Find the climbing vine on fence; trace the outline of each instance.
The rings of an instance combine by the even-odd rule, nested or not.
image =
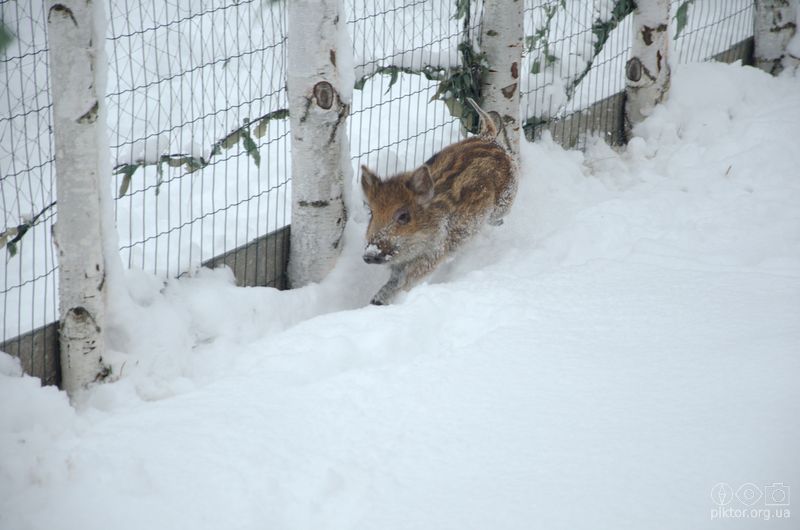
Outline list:
[[[401,73],[421,75],[430,80],[439,82],[438,87],[431,100],[439,100],[444,102],[451,115],[459,119],[466,130],[471,133],[479,133],[479,117],[476,111],[467,103],[467,99],[480,100],[481,79],[488,67],[485,54],[477,52],[469,42],[462,42],[458,47],[458,51],[461,57],[461,65],[454,67],[446,67],[426,65],[420,69],[415,69],[392,65],[379,67],[373,72],[358,79],[355,84],[355,89],[362,90],[368,80],[376,75],[386,75],[391,77],[387,91],[396,83]]]
[[[634,0],[617,0],[607,17],[597,17],[593,22],[591,27],[592,37],[592,53],[581,69],[571,73],[566,77],[564,85],[565,101],[571,100],[580,84],[590,71],[601,52],[609,39],[611,34],[627,16],[633,12],[636,6]],[[531,62],[531,74],[538,74],[550,67],[554,67],[559,59],[552,51],[551,27],[556,16],[560,10],[567,11],[566,0],[560,0],[556,3],[543,5],[544,14],[543,22],[530,36],[526,36],[526,47],[529,54],[537,53]],[[550,119],[537,116],[527,117],[523,126],[529,135],[536,126],[547,123]]]
[[[155,161],[139,161],[117,165],[114,169],[114,174],[123,176],[118,195],[120,198],[127,193],[133,175],[139,167],[156,165],[158,174],[158,180],[156,188],[157,195],[163,178],[163,170],[164,164],[173,168],[184,167],[187,174],[192,173],[209,165],[213,157],[228,149],[240,143],[247,153],[253,160],[256,166],[260,166],[260,154],[253,137],[260,138],[265,135],[270,121],[288,118],[288,109],[278,109],[252,120],[245,118],[242,126],[231,131],[226,136],[214,143],[207,158],[194,156],[186,154],[163,154]]]
[[[56,205],[55,200],[35,215],[28,219],[23,219],[23,222],[16,226],[7,229],[0,234],[0,249],[5,245],[11,258],[17,254],[17,245],[26,233],[38,223],[42,219],[44,214]]]
[[[253,120],[245,118],[242,126],[235,129],[213,144],[208,157],[197,157],[186,154],[163,154],[155,161],[138,161],[131,163],[120,164],[114,167],[113,174],[123,176],[118,193],[118,197],[122,197],[127,193],[133,176],[139,168],[147,166],[156,166],[158,175],[158,181],[156,185],[156,194],[158,194],[163,177],[164,165],[175,168],[183,167],[188,175],[209,165],[212,158],[240,143],[256,165],[260,166],[261,156],[254,138],[261,138],[266,134],[270,121],[288,118],[289,113],[287,109],[279,109],[263,115]],[[8,228],[0,233],[0,249],[6,247],[10,257],[16,256],[18,244],[29,230],[39,222],[44,214],[57,205],[54,201],[29,219],[23,219],[20,224]]]
[[[481,81],[489,66],[484,53],[478,51],[473,45],[467,31],[470,18],[470,0],[456,0],[456,12],[453,19],[464,19],[465,37],[457,48],[461,60],[459,66],[449,67],[426,65],[417,69],[402,66],[390,65],[381,66],[356,81],[354,89],[362,90],[368,80],[376,75],[385,75],[391,77],[387,91],[397,82],[401,73],[421,75],[429,80],[438,82],[437,89],[431,99],[444,102],[452,116],[458,118],[467,132],[475,134],[480,133],[480,117],[467,100],[481,101]]]

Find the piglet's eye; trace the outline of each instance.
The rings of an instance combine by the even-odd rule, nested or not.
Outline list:
[[[410,212],[406,208],[402,208],[396,212],[394,216],[394,219],[397,224],[402,225],[408,224],[410,222],[411,218]]]

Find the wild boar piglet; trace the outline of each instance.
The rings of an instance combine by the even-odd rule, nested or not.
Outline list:
[[[491,118],[473,102],[481,117],[482,130],[480,135],[452,144],[433,156],[417,169],[382,180],[366,166],[362,166],[361,183],[370,215],[364,261],[373,264],[388,264],[391,270],[390,278],[372,299],[371,304],[381,305],[390,303],[401,290],[408,290],[423,280],[447,257],[486,223],[499,225],[511,206],[516,192],[517,176],[515,165],[505,149],[496,142],[497,130]]]

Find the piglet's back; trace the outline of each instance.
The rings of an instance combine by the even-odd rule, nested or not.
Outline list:
[[[427,161],[434,184],[433,208],[448,216],[464,216],[477,219],[491,212],[501,217],[509,207],[515,189],[515,179],[512,161],[505,150],[495,142],[475,137],[457,143],[447,147]]]

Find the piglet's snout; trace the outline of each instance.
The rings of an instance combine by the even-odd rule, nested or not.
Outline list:
[[[369,264],[381,264],[386,262],[389,260],[389,256],[380,249],[377,245],[373,244],[369,244],[366,248],[363,257],[364,261]]]

